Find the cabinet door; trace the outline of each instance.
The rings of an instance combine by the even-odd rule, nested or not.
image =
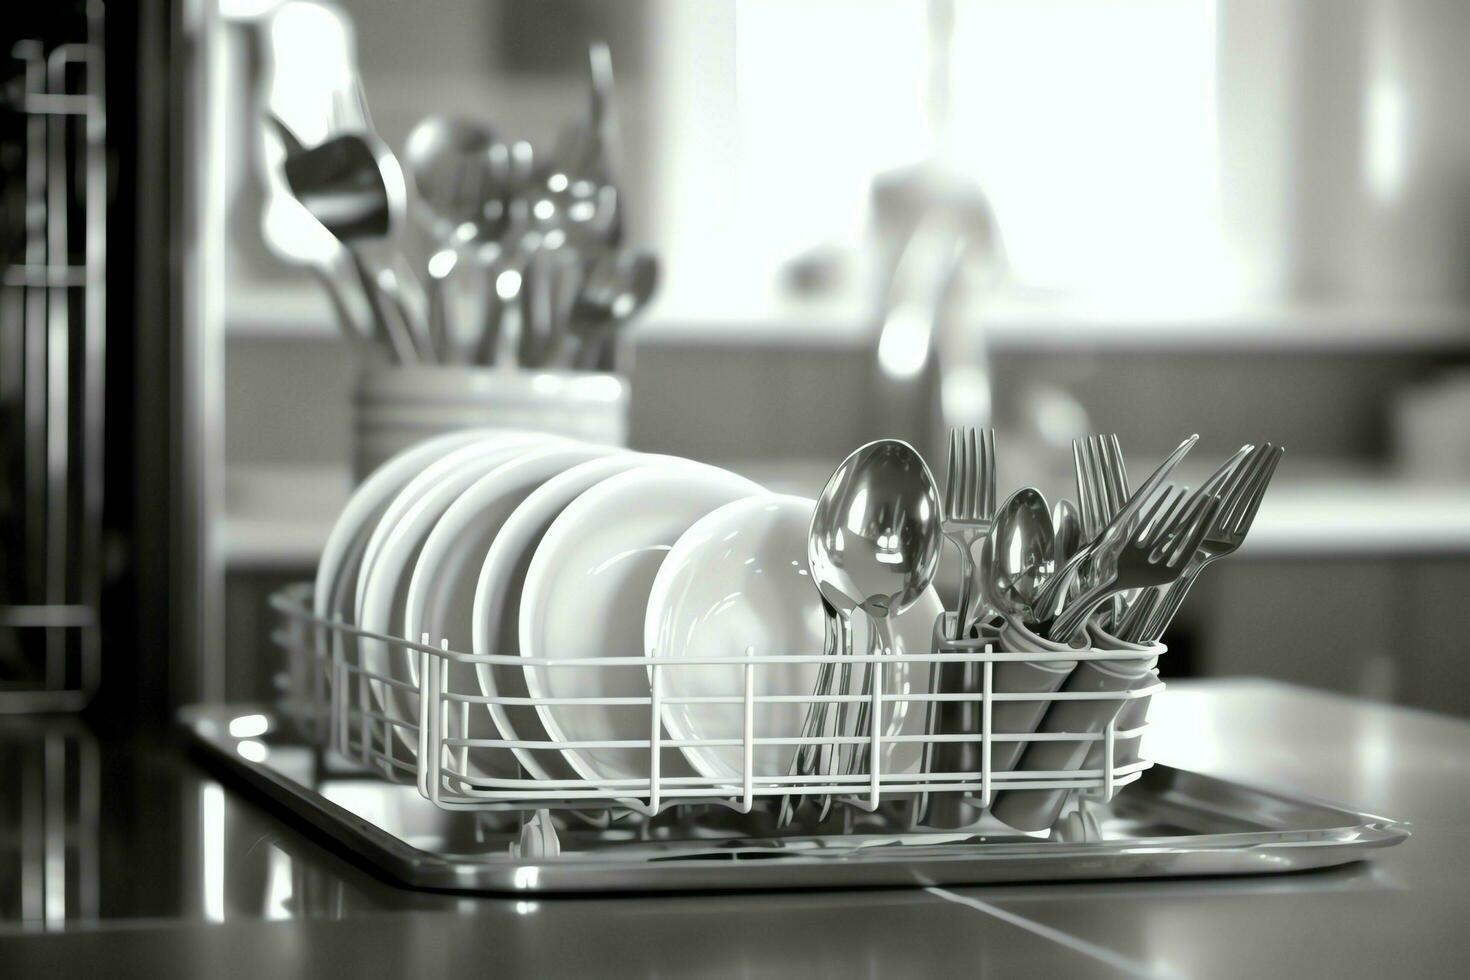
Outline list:
[[[1470,558],[1419,561],[1409,567],[1405,580],[1408,586],[1404,614],[1399,619],[1401,634],[1401,656],[1404,666],[1403,702],[1407,704],[1470,718]]]
[[[1209,591],[1199,590],[1211,608],[1200,611],[1208,626],[1201,635],[1201,672],[1210,676],[1262,676],[1379,700],[1399,700],[1403,677],[1396,626],[1394,589],[1401,585],[1390,562],[1362,560],[1308,560],[1226,561],[1204,572],[1215,579]]]

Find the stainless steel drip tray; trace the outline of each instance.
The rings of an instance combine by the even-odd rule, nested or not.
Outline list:
[[[1101,838],[1077,840],[1022,835],[989,819],[959,831],[908,826],[909,801],[898,799],[872,814],[837,806],[825,824],[776,829],[767,811],[743,815],[723,806],[675,807],[650,820],[631,813],[600,828],[573,813],[556,817],[560,853],[553,857],[519,856],[520,814],[503,811],[446,811],[429,804],[413,786],[389,783],[297,738],[269,710],[247,704],[186,707],[179,718],[197,746],[384,875],[407,886],[445,890],[506,893],[942,885],[1276,873],[1345,865],[1410,836],[1401,823],[1157,764],[1108,804],[1087,802]]]

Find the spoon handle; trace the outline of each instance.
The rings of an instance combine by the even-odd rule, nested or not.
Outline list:
[[[1100,603],[1118,590],[1115,580],[1108,580],[1100,583],[1082,595],[1066,608],[1053,624],[1049,632],[1049,638],[1054,642],[1066,644],[1079,631],[1093,611]]]
[[[824,660],[820,666],[813,690],[814,697],[830,695],[834,658],[840,655],[843,646],[842,621],[834,608],[823,599],[824,614]],[[828,747],[815,744],[797,746],[787,775],[807,775],[816,771],[819,765],[825,770]],[[813,701],[808,704],[800,735],[803,739],[820,735],[825,729],[828,703]],[[786,826],[791,822],[804,797],[788,795],[782,797],[778,815],[778,826]],[[822,818],[827,813],[823,807]]]
[[[364,293],[372,315],[375,329],[381,340],[399,364],[414,364],[419,360],[410,338],[395,331],[386,315],[378,285],[363,259],[356,249],[348,247],[347,252]]]
[[[878,673],[877,666],[871,658],[892,655],[895,651],[892,617],[870,617],[869,657],[863,663],[862,701],[858,705],[854,734],[866,738],[871,735],[872,726],[882,720],[872,718],[871,700]],[[870,744],[865,742],[854,746],[853,764],[848,771],[848,775],[867,769],[870,763]]]

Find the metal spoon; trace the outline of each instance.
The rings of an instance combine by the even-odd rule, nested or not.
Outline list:
[[[567,320],[571,333],[578,338],[579,346],[573,358],[573,366],[584,369],[595,369],[607,363],[606,357],[615,342],[615,333],[650,302],[658,286],[659,266],[657,258],[643,249],[603,256],[594,263]]]
[[[427,230],[434,240],[434,250],[428,265],[431,314],[429,329],[437,355],[446,360],[458,357],[450,341],[445,302],[446,277],[461,263],[455,260],[462,255],[472,261],[486,255],[484,245],[501,240],[509,224],[509,153],[491,128],[473,120],[433,115],[417,123],[405,143],[405,161],[427,218]],[[484,271],[485,262],[473,262],[481,270],[477,280],[481,309],[490,302],[484,294],[495,287]]]
[[[1060,498],[1052,508],[1052,522],[1055,538],[1055,561],[1057,569],[1061,567],[1079,550],[1083,542],[1083,532],[1080,511],[1070,499]]]
[[[1014,492],[997,511],[993,527],[983,549],[981,581],[988,603],[1005,615],[1028,624],[1038,622],[1037,600],[1056,569],[1057,542],[1047,502],[1038,490],[1028,487]]]
[[[287,157],[283,168],[289,188],[306,210],[344,245],[371,308],[377,330],[400,362],[413,363],[420,358],[410,325],[388,315],[381,300],[382,287],[362,257],[358,243],[389,238],[403,220],[406,194],[402,173],[393,155],[379,139],[363,134],[345,134]]]
[[[893,619],[918,600],[930,586],[936,572],[942,543],[940,502],[937,485],[925,461],[911,445],[897,440],[878,440],[855,451],[838,468],[817,501],[810,535],[808,554],[812,575],[824,598],[843,616],[859,609],[868,616],[881,653],[893,654]],[[862,734],[867,724],[865,704],[860,705],[855,731]],[[865,670],[864,691],[871,692],[872,673]],[[844,669],[843,691],[850,672]],[[852,761],[860,766],[862,753]]]

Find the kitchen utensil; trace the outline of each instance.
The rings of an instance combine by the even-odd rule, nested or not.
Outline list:
[[[474,655],[520,656],[519,617],[527,568],[546,531],[572,501],[602,481],[623,472],[647,465],[663,465],[674,461],[673,457],[621,452],[576,465],[551,478],[534,491],[508,516],[489,548],[476,580],[472,630],[472,648]],[[525,772],[537,779],[579,779],[558,751],[547,751],[554,745],[531,704],[504,704],[492,699],[486,707],[502,739],[546,746],[541,750],[518,745],[511,747]],[[488,698],[529,698],[523,668],[479,662],[474,666],[481,693]]]
[[[1104,528],[1079,549],[1066,564],[1055,573],[1038,598],[1034,607],[1043,622],[1049,623],[1061,600],[1066,597],[1068,587],[1082,564],[1095,556],[1102,559],[1120,546],[1123,539],[1129,532],[1136,514],[1162,485],[1177,464],[1193,447],[1199,438],[1196,433],[1183,441],[1160,465]]]
[[[1050,512],[1044,497],[1036,489],[1027,487],[1014,492],[997,511],[992,529],[986,540],[980,565],[982,587],[986,602],[1007,618],[1033,623],[1038,621],[1038,599],[1054,574],[1056,547]]]
[[[601,367],[614,344],[616,332],[646,306],[658,287],[659,265],[655,256],[643,249],[603,255],[593,263],[568,318],[568,328],[580,341],[573,359],[573,367],[588,369]]]
[[[1110,625],[1111,635],[1127,641],[1138,641],[1149,620],[1160,605],[1164,593],[1170,587],[1160,586],[1142,590],[1126,604],[1126,614]],[[1249,444],[1243,446],[1217,468],[1196,493],[1224,497],[1231,491],[1226,480],[1236,481],[1241,475],[1239,467],[1243,460],[1252,454],[1255,447]]]
[[[976,581],[976,566],[973,547],[990,532],[996,508],[996,479],[993,429],[986,428],[977,436],[975,428],[966,426],[951,429],[946,477],[945,508],[942,532],[960,551],[961,569],[959,596],[956,608],[957,633],[952,639],[968,638],[984,607],[984,596]]]
[[[479,300],[474,309],[483,311],[488,303],[485,293],[495,288],[486,270],[489,260],[499,256],[499,247],[487,251],[486,246],[500,241],[509,227],[509,154],[490,127],[471,119],[433,115],[418,122],[405,143],[405,161],[424,213],[419,223],[427,227],[436,245],[428,267],[431,306],[437,311],[428,324],[439,359],[456,357],[445,310],[446,277],[457,267],[480,273],[471,279]]]
[[[1054,559],[1056,568],[1062,568],[1080,548],[1084,540],[1080,512],[1076,504],[1066,498],[1061,498],[1053,505],[1052,516],[1052,523],[1054,531]]]
[[[1099,552],[1098,583],[1066,607],[1049,629],[1049,638],[1065,643],[1081,628],[1097,605],[1116,592],[1172,582],[1182,574],[1189,557],[1193,555],[1204,535],[1219,499],[1204,493],[1189,498],[1183,490],[1161,493],[1116,551]]]
[[[471,649],[476,585],[486,554],[510,514],[531,492],[568,468],[621,451],[616,449],[572,442],[555,443],[533,450],[491,469],[454,498],[431,528],[415,561],[403,606],[403,636],[417,640],[427,633],[430,646],[447,642],[452,650]],[[444,722],[450,737],[494,738],[498,735],[489,713],[467,705],[462,712],[448,711]],[[470,775],[494,774],[509,777],[517,775],[517,760],[509,750],[473,747],[464,754]],[[394,652],[413,684],[420,683],[419,654],[402,648]]]
[[[288,186],[302,206],[344,245],[366,297],[380,336],[400,363],[415,363],[421,354],[410,324],[399,321],[397,312],[403,305],[400,297],[390,296],[395,312],[391,315],[384,306],[383,283],[370,269],[360,251],[361,244],[391,237],[403,220],[406,196],[402,172],[387,145],[367,133],[346,133],[287,157],[283,166]],[[286,127],[276,119],[278,131]]]
[[[837,469],[819,499],[809,546],[809,564],[821,593],[839,612],[860,610],[867,615],[876,635],[878,652],[886,656],[893,652],[892,619],[915,602],[933,582],[941,540],[939,492],[925,462],[912,446],[897,440],[878,440],[855,451]],[[866,702],[859,704],[854,734],[867,734]],[[873,664],[864,663],[864,694],[871,690]],[[849,760],[848,772],[862,765],[864,754],[856,751]],[[840,689],[848,691],[849,672],[844,670]]]
[[[1220,503],[1207,527],[1200,543],[1179,578],[1164,591],[1156,609],[1138,635],[1141,643],[1157,642],[1172,620],[1189,589],[1206,566],[1222,557],[1234,553],[1245,540],[1270,481],[1285,450],[1268,443],[1251,452],[1240,465],[1233,478],[1220,491]]]
[[[1116,434],[1087,437],[1081,440],[1073,440],[1074,462],[1080,505],[1083,511],[1083,528],[1088,537],[1096,537],[1126,503],[1130,495],[1121,449]],[[1125,598],[1121,593],[1112,595],[1112,621],[1116,622],[1121,617]],[[1089,565],[1083,565],[1080,570],[1085,574],[1091,570]],[[1096,581],[1087,581],[1088,586]]]
[[[812,499],[781,495],[763,495],[736,501],[706,515],[679,538],[659,569],[648,602],[644,644],[648,656],[662,662],[662,689],[665,699],[731,696],[744,690],[744,667],[677,667],[683,658],[734,657],[807,653],[817,650],[824,637],[825,615],[818,594],[812,589],[803,546],[816,506]],[[741,739],[745,726],[741,704],[665,702],[661,706],[664,725],[679,740]],[[805,695],[817,689],[819,663],[769,665],[754,673],[755,695]],[[897,619],[896,638],[899,652],[929,649],[933,623],[943,609],[932,589]],[[745,770],[740,747],[685,747],[685,755],[700,774],[740,784]],[[756,737],[788,736],[799,729],[807,707],[797,702],[756,703],[752,723]],[[885,675],[885,693],[892,696],[927,688],[929,666],[899,657]],[[752,774],[768,778],[788,774],[798,754],[796,745],[763,745],[754,749]],[[923,735],[923,717],[905,701],[892,701],[886,734]],[[889,743],[884,749],[883,772],[914,772],[920,752],[917,743]]]
[[[671,545],[701,517],[725,503],[765,492],[758,484],[711,466],[683,461],[640,467],[604,480],[566,507],[543,536],[526,574],[519,617],[520,652],[524,658],[642,657],[645,612],[654,578]],[[547,699],[628,697],[649,698],[649,681],[644,667],[558,668],[526,663],[525,681],[547,733],[559,743],[593,743],[650,738],[648,705],[547,704]],[[595,784],[603,780],[643,780],[651,777],[650,750],[597,744],[562,748],[564,758],[581,777]],[[676,749],[662,754],[662,775],[695,774]],[[644,794],[627,788],[606,790],[616,798]]]
[[[338,268],[345,254],[342,244],[305,211],[279,179],[271,177],[266,180],[267,201],[263,210],[262,232],[266,244],[273,254],[283,261],[308,270],[323,288],[343,336],[367,359],[380,358],[386,353],[377,347],[372,327],[364,328],[347,303],[339,278]],[[273,115],[267,114],[262,129],[263,139],[277,141],[282,156],[287,158],[304,153],[306,149],[288,127]]]
[[[610,54],[606,45],[599,42],[589,48],[589,109],[587,119],[563,127],[549,161],[540,164],[535,185],[536,199],[531,210],[532,228],[542,234],[546,247],[556,248],[568,244],[595,255],[617,245],[621,239],[622,219],[619,195],[613,180],[618,140]]]

